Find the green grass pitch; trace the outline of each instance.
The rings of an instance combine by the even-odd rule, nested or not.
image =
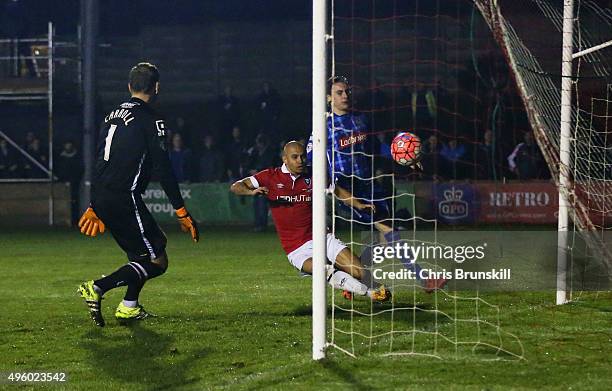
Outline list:
[[[476,349],[470,354],[451,355],[442,359],[415,356],[393,357],[362,355],[355,359],[333,349],[322,362],[311,362],[310,278],[299,278],[287,262],[275,234],[244,234],[245,229],[203,230],[201,244],[194,245],[174,227],[168,227],[170,270],[163,276],[147,284],[141,295],[141,303],[158,317],[129,326],[120,326],[112,316],[125,288],[110,292],[102,303],[107,327],[97,329],[88,318],[85,305],[75,292],[79,282],[110,273],[126,261],[110,235],[94,239],[82,238],[76,230],[38,230],[3,232],[0,236],[0,372],[67,372],[68,380],[65,384],[46,386],[55,390],[191,390],[214,389],[415,389],[422,390],[462,389],[475,390],[538,389],[612,390],[612,296],[610,292],[584,294],[579,302],[563,306],[553,306],[554,293],[482,293],[482,298],[500,307],[502,330],[517,335],[524,347],[524,360],[489,361],[490,351]],[[414,322],[425,329],[433,322],[428,312],[416,312],[413,317],[394,319],[398,328],[404,322]],[[0,385],[0,389],[39,389],[40,385]],[[419,305],[430,306],[434,296],[418,295]],[[466,327],[461,332],[468,338],[476,338],[477,329]],[[458,315],[469,318],[470,314],[460,309]],[[397,300],[410,300],[398,294]],[[429,341],[422,341],[425,350]]]

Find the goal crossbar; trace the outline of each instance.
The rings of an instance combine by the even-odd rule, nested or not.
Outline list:
[[[612,40],[603,43],[587,49],[577,52],[572,55],[572,59],[576,59],[585,55],[592,53],[610,46],[612,46]]]

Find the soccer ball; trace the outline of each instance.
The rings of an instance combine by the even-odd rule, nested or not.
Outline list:
[[[421,158],[421,140],[414,134],[407,132],[402,132],[395,137],[391,143],[391,154],[393,158],[398,164],[406,166],[418,163]]]

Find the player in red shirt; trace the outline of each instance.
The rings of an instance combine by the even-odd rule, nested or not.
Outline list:
[[[303,273],[312,274],[312,187],[311,178],[305,174],[306,164],[305,147],[297,141],[290,141],[284,146],[282,157],[284,164],[280,167],[267,169],[232,184],[231,191],[238,195],[266,196],[269,201],[273,219],[282,246],[291,264]],[[327,233],[327,255],[329,263],[327,271],[328,282],[336,289],[342,289],[357,295],[367,296],[376,301],[387,301],[391,295],[389,290],[381,286],[376,289],[370,289],[361,281],[365,273],[359,259],[339,240],[333,234]],[[344,202],[355,208],[362,210],[374,206],[365,204],[354,198],[344,189],[335,186],[334,192]]]

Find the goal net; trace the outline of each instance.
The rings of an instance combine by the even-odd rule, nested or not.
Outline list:
[[[347,146],[331,152],[332,177],[365,203],[387,204],[391,217],[364,223],[354,210],[348,212],[336,197],[330,205],[332,229],[362,261],[369,275],[392,290],[394,296],[390,303],[374,304],[366,300],[346,300],[337,292],[330,292],[331,318],[328,322],[327,345],[335,350],[354,356],[366,354],[431,356],[437,358],[522,359],[524,351],[520,339],[503,327],[503,308],[498,305],[501,295],[485,294],[476,289],[457,291],[452,288],[426,293],[424,282],[416,278],[398,279],[390,277],[424,269],[444,273],[444,267],[434,259],[412,264],[401,258],[388,258],[379,263],[372,258],[375,246],[397,243],[439,245],[439,223],[435,217],[421,209],[423,197],[414,185],[418,181],[462,180],[477,179],[501,180],[504,165],[501,145],[494,146],[488,160],[471,153],[460,155],[456,149],[475,150],[488,133],[497,136],[502,131],[501,126],[511,124],[505,131],[519,139],[529,125],[520,97],[508,76],[503,54],[471,2],[372,0],[374,1],[334,0],[331,4],[331,42],[328,65],[331,77],[346,76],[352,88],[351,104],[366,124],[370,141],[365,150],[356,150],[353,141],[359,142],[358,128],[339,144]],[[401,131],[411,131],[419,136],[427,149],[422,172],[395,164],[387,155],[391,139]],[[452,150],[459,155],[450,162],[439,159],[436,149],[443,144],[461,146]],[[331,114],[331,141],[338,134],[335,114]],[[350,159],[351,170],[339,170],[336,161]],[[462,188],[450,188],[447,193],[450,203]],[[379,229],[382,223],[392,230],[390,235]]]
[[[571,114],[568,123],[570,130],[568,140],[569,160],[567,164],[560,160],[561,134],[562,77],[560,64],[564,14],[564,2],[544,0],[503,1],[475,0],[474,4],[479,9],[508,62],[537,140],[555,182],[560,190],[560,196],[567,200],[569,216],[573,224],[567,231],[567,245],[560,241],[563,250],[567,250],[567,265],[560,270],[561,285],[567,285],[567,297],[557,302],[572,300],[575,292],[608,290],[612,279],[612,245],[608,232],[612,225],[612,194],[611,190],[612,144],[609,132],[612,131],[612,114],[610,102],[612,94],[612,10],[605,3],[586,0],[565,1],[565,5],[573,12],[572,69],[571,80]],[[567,184],[561,185],[560,179],[567,172]]]

